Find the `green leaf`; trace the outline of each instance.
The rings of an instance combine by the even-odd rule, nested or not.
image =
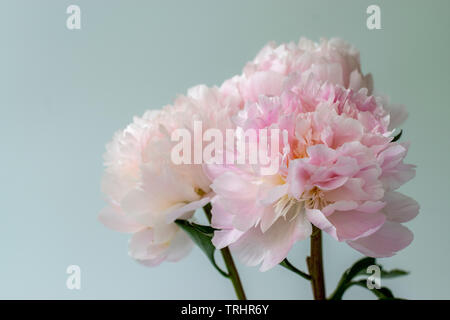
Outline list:
[[[386,270],[385,271],[381,265],[377,265],[380,267],[381,273],[381,278],[384,279],[389,279],[407,275],[410,273],[407,271],[402,270],[400,269]],[[361,270],[358,276],[367,276],[366,270]]]
[[[215,229],[209,226],[200,225],[184,220],[176,220],[177,225],[185,231],[194,242],[206,255],[210,261],[220,274],[227,278],[230,276],[220,268],[217,264],[215,260],[214,254],[216,249],[215,248],[211,241]]]
[[[395,269],[388,271],[381,269],[381,277],[382,279],[393,278],[397,277],[402,276],[408,275],[410,273],[407,271],[402,270],[398,269]]]
[[[343,295],[348,288],[352,285],[351,281],[363,271],[365,272],[370,265],[376,265],[376,259],[369,257],[359,260],[355,263],[348,269],[344,272],[335,290],[332,294],[329,299],[332,300],[341,300]]]
[[[395,142],[399,140],[401,138],[403,130],[399,130],[401,131],[395,136],[391,142]]]
[[[311,276],[308,274],[298,269],[289,262],[287,258],[283,260],[279,265],[284,267],[289,270],[299,275],[307,280],[311,280]]]
[[[397,277],[404,276],[409,274],[409,272],[404,270],[399,269],[385,270],[381,265],[377,264],[377,265],[380,269],[381,273],[380,275],[382,279],[388,279]],[[366,276],[368,275],[366,271],[366,269],[361,269],[361,271],[356,275],[359,276]],[[374,264],[376,264],[376,261],[374,261]]]
[[[361,281],[351,282],[350,286],[352,285],[356,285],[367,289],[372,292],[375,296],[377,296],[379,300],[391,300],[396,299],[390,289],[386,288],[387,287],[382,287],[379,289],[374,288],[370,290],[367,286],[367,280],[359,280]]]
[[[345,271],[344,275],[349,282],[351,280],[363,271],[365,272],[369,266],[374,265],[376,265],[376,258],[367,257],[360,260],[359,260],[355,263],[348,269]]]
[[[367,286],[367,279],[359,280],[354,280],[355,278],[363,276],[367,277],[370,275],[366,273],[368,267],[372,265],[376,265],[376,259],[367,257],[358,261],[351,267],[345,271],[340,280],[337,287],[329,299],[332,300],[341,300],[346,290],[355,285],[368,289]],[[382,266],[378,265],[380,269],[380,273],[381,279],[385,279],[398,277],[407,275],[409,272],[403,270],[397,269],[389,270],[384,270]],[[379,289],[372,289],[371,291],[380,299],[396,299],[390,290],[390,289],[383,287]]]

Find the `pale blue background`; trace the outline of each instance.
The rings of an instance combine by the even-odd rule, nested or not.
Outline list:
[[[411,270],[411,276],[385,282],[400,296],[407,298],[450,298],[449,254],[450,200],[449,183],[450,131],[449,86],[450,62],[449,23],[450,1],[187,1],[33,1],[1,0],[0,5],[0,260],[0,298],[81,299],[234,298],[233,289],[227,280],[219,276],[199,250],[195,249],[189,257],[176,264],[164,264],[154,270],[142,267],[127,257],[127,236],[108,230],[97,221],[97,213],[105,204],[99,189],[104,148],[113,133],[149,108],[158,108],[172,101],[176,95],[199,83],[214,85],[239,72],[245,63],[269,40],[283,41],[296,40],[302,35],[317,40],[321,37],[339,36],[355,44],[361,51],[363,70],[374,74],[376,89],[391,96],[393,101],[407,104],[411,115],[404,128],[404,138],[413,142],[407,161],[418,165],[417,178],[402,188],[405,193],[417,199],[422,207],[420,216],[408,225],[416,233],[413,244],[393,258],[381,260],[384,265]],[[309,283],[280,267],[261,274],[257,269],[238,265],[249,298],[273,298],[294,299],[311,297]],[[344,244],[336,242],[325,236],[326,282],[330,292],[342,271],[361,255]],[[382,30],[369,31],[366,27],[366,9],[369,4],[380,4],[382,11]],[[66,266],[76,264],[82,268],[82,290],[73,292],[66,288]],[[78,4],[82,11],[82,31],[66,30],[66,9],[69,4]],[[308,246],[307,242],[296,245],[290,259],[303,269]],[[372,298],[364,289],[354,289],[347,298]]]

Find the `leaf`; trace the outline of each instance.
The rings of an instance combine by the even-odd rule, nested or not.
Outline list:
[[[210,261],[220,274],[227,278],[230,276],[220,268],[217,264],[215,260],[214,254],[216,249],[215,248],[211,241],[215,229],[209,226],[200,225],[184,220],[175,220],[176,224],[185,231],[194,242],[206,255]]]
[[[289,270],[299,275],[307,280],[311,280],[311,276],[308,274],[298,269],[289,262],[287,258],[283,260],[279,265],[284,267]]]
[[[397,277],[402,276],[408,275],[410,273],[407,271],[402,270],[398,269],[395,269],[388,271],[381,269],[381,277],[382,279],[393,278]]]
[[[368,277],[367,271],[367,267],[372,265],[376,265],[376,259],[367,257],[358,261],[351,267],[345,271],[340,280],[337,287],[329,299],[332,300],[341,300],[346,290],[355,285],[368,289],[367,284],[367,279],[359,280],[353,280],[356,278],[362,276]],[[397,269],[389,270],[384,270],[382,266],[378,265],[380,269],[380,275],[382,279],[391,278],[402,276],[409,274],[409,272],[403,270]],[[383,287],[379,289],[372,289],[371,291],[380,299],[396,299],[390,290],[390,289]]]
[[[205,235],[211,238],[213,237],[214,231],[217,230],[209,226],[201,225],[193,223],[190,223],[191,226],[197,231],[204,234]]]
[[[367,257],[360,260],[359,260],[355,263],[348,269],[346,271],[344,274],[345,275],[347,280],[349,281],[351,280],[358,275],[362,271],[366,271],[368,267],[372,265],[376,265],[376,258]]]
[[[402,270],[400,269],[386,270],[385,271],[381,265],[377,265],[380,267],[381,273],[380,275],[382,279],[389,279],[407,275],[410,273],[407,271]],[[358,276],[367,276],[366,270],[361,270]]]
[[[365,272],[368,266],[376,264],[376,259],[369,257],[359,260],[355,263],[348,269],[344,272],[335,290],[332,294],[329,299],[332,300],[341,300],[343,295],[348,288],[352,285],[351,281],[363,271]]]
[[[401,131],[395,136],[391,142],[395,142],[399,140],[401,138],[403,130],[399,130]]]
[[[350,286],[351,285],[356,285],[365,288],[369,290],[375,295],[377,296],[379,300],[391,300],[396,299],[390,289],[386,288],[387,287],[382,287],[379,289],[374,288],[370,290],[367,286],[367,281],[365,280],[361,280],[356,282],[351,282]]]

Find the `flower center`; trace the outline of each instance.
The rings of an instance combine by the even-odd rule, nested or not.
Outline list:
[[[286,194],[277,200],[277,201],[274,205],[274,209],[278,217],[283,217],[290,221],[296,218],[305,208],[312,209],[321,209],[327,206],[330,202],[326,200],[323,191],[317,187],[313,187],[313,188],[309,190],[304,192],[299,199],[297,199]]]
[[[279,199],[278,200],[274,205],[274,209],[278,217],[284,217],[284,218],[289,220],[290,221],[296,218],[298,214],[302,211],[303,207],[303,203],[294,198],[286,194]]]
[[[319,209],[319,210],[327,206],[330,202],[325,199],[325,196],[322,190],[315,186],[313,188],[309,190],[304,192],[301,197],[301,198],[305,203],[305,207],[309,209]]]
[[[200,196],[201,197],[203,197],[206,193],[205,191],[200,188],[195,188],[194,190],[196,194]]]

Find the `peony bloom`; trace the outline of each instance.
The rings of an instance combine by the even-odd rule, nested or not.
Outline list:
[[[133,234],[129,244],[129,254],[138,261],[149,266],[157,265],[165,260],[176,261],[185,256],[191,249],[192,243],[188,237],[173,221],[177,219],[186,219],[191,217],[196,210],[210,201],[210,181],[203,172],[201,164],[187,164],[175,165],[171,158],[171,151],[174,145],[170,135],[177,129],[193,130],[194,120],[202,121],[205,127],[224,128],[232,127],[231,116],[238,109],[228,99],[221,96],[217,88],[208,88],[204,86],[198,86],[189,90],[187,96],[180,96],[175,102],[159,111],[147,111],[142,118],[137,118],[123,131],[116,133],[112,142],[108,144],[104,158],[106,168],[102,183],[102,190],[108,198],[109,206],[101,211],[99,218],[106,226],[114,230]]]
[[[261,271],[267,270],[281,262],[287,255],[294,243],[310,237],[313,225],[370,257],[388,257],[405,247],[413,240],[413,234],[401,224],[418,215],[419,206],[414,200],[395,191],[399,187],[415,175],[414,166],[403,163],[408,148],[408,144],[393,142],[393,128],[404,115],[388,104],[386,99],[371,95],[359,71],[357,56],[348,46],[338,46],[341,50],[334,49],[333,43],[342,43],[336,40],[316,45],[301,41],[298,48],[290,44],[275,48],[271,46],[265,48],[251,65],[251,72],[244,70],[244,75],[233,81],[246,104],[234,119],[243,129],[280,129],[287,133],[276,155],[281,163],[278,172],[272,175],[262,174],[261,167],[250,165],[231,166],[207,165],[206,172],[213,181],[211,187],[216,195],[213,199],[212,224],[217,230],[212,241],[219,248],[227,246],[245,263],[252,266],[261,264]],[[255,69],[276,70],[258,78],[258,86],[247,84],[255,75]],[[283,75],[282,86],[271,92],[265,91],[281,81],[279,75]],[[321,55],[331,51],[329,61]],[[302,61],[321,61],[319,65]],[[301,65],[296,72],[284,75]],[[247,150],[252,146],[247,141]],[[307,53],[308,59],[302,58]]]
[[[335,38],[328,40],[323,38],[319,44],[305,38],[301,38],[298,44],[292,42],[278,46],[272,42],[266,45],[251,62],[247,63],[242,74],[225,81],[221,88],[222,92],[233,97],[240,102],[242,107],[247,101],[256,102],[260,95],[271,96],[279,96],[283,88],[284,81],[293,73],[298,73],[312,75],[320,81],[324,81],[357,91],[361,88],[367,88],[370,94],[372,90],[372,78],[370,74],[364,76],[361,71],[358,50],[343,40]]]
[[[288,254],[294,243],[309,238],[314,226],[370,257],[388,257],[406,247],[414,237],[403,224],[417,216],[419,209],[417,202],[395,190],[415,176],[415,166],[404,163],[409,144],[393,141],[395,131],[407,117],[405,107],[391,104],[386,97],[373,93],[372,77],[361,72],[358,50],[340,39],[323,40],[318,44],[303,38],[298,44],[290,43],[277,46],[270,43],[244,68],[243,73],[224,82],[220,88],[195,87],[159,111],[149,111],[116,135],[107,148],[102,189],[110,203],[100,214],[100,220],[112,229],[133,234],[129,246],[129,254],[144,265],[153,266],[165,260],[177,261],[187,254],[192,246],[191,239],[173,222],[177,219],[191,219],[196,209],[212,202],[212,225],[216,229],[212,242],[219,249],[228,246],[246,265],[261,265],[260,270],[265,271],[280,263]],[[210,141],[214,138],[226,143],[225,147],[214,151],[214,160],[250,158],[253,150],[271,151],[269,158],[275,167],[262,162],[260,156],[258,163],[205,163],[204,155],[212,144],[203,145],[204,140]],[[241,129],[267,132],[269,137],[249,139]],[[196,134],[199,122],[203,130],[211,129],[209,139]],[[174,137],[184,137],[189,136],[187,149],[174,141]],[[238,140],[229,145],[227,129],[234,131]],[[245,148],[235,148],[240,142]]]

